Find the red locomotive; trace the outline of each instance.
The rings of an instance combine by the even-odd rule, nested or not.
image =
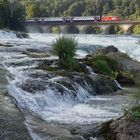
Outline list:
[[[120,21],[120,17],[118,16],[102,16],[101,21]]]

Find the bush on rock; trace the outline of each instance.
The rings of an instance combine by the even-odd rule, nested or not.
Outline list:
[[[77,42],[74,38],[70,38],[62,36],[63,37],[58,38],[54,43],[53,46],[53,50],[54,54],[56,54],[59,58],[59,63],[62,67],[67,68],[73,70],[73,69],[77,69],[78,67],[78,63],[74,57],[75,56],[76,48],[78,43]]]

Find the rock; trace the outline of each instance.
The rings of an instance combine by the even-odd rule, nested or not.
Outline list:
[[[64,127],[59,124],[53,123],[54,122],[48,123],[37,117],[32,115],[28,120],[27,126],[34,132],[36,133],[37,132],[40,137],[44,140],[49,140],[47,139],[52,140],[86,140],[83,137],[83,136],[76,134],[78,135],[75,135],[71,134],[70,130]]]
[[[106,129],[107,130],[102,133],[105,137],[106,139],[109,138],[111,139],[109,140],[139,140],[140,138],[140,120],[131,120],[126,118],[128,117],[122,117],[118,119],[117,120],[108,122],[104,124],[103,125],[102,130],[105,130],[105,127]]]
[[[34,93],[40,90],[45,90],[46,88],[45,84],[46,86],[46,82],[43,80],[33,80],[29,79],[23,82],[23,83],[18,85],[19,87],[25,91],[29,92]]]
[[[8,96],[7,85],[8,84],[6,79],[7,73],[5,69],[0,66],[0,140],[31,140],[31,138],[27,128],[26,127],[24,120],[23,114],[21,112],[17,107],[12,99]]]
[[[116,60],[118,64],[118,66],[117,66],[120,72],[121,70],[123,73],[127,73],[129,72],[128,78],[130,78],[129,74],[130,75],[134,76],[133,77],[133,79],[138,80],[140,80],[140,62],[138,62],[132,59],[125,54],[121,52],[114,52],[116,53],[111,53],[107,55],[109,58],[112,58]]]
[[[97,55],[106,55],[113,52],[118,52],[118,49],[112,45],[110,46],[108,46],[104,48],[100,49],[99,49],[94,53]]]
[[[119,51],[118,50],[118,49],[113,46],[108,46],[108,47],[100,49],[98,49],[95,53],[90,56],[86,57],[85,62],[86,64],[91,65],[93,69],[95,69],[97,73],[100,73],[111,76],[115,76],[116,77],[118,73],[118,75],[117,80],[122,84],[132,84],[132,86],[135,82],[133,81],[137,81],[140,80],[140,62],[138,62],[135,60],[131,59],[128,55],[123,53]]]
[[[77,83],[80,85],[90,93],[94,95],[97,94],[101,95],[102,94],[107,94],[112,93],[118,89],[113,79],[107,76],[101,75],[100,74],[96,75],[85,74],[74,72],[65,72],[67,71],[63,72],[63,76],[67,77],[69,78],[71,82],[70,81],[71,85],[73,82],[74,84]],[[88,88],[87,86],[88,84]],[[67,81],[68,83],[68,80]]]
[[[20,39],[25,38],[29,38],[29,35],[27,33],[21,32],[15,32],[17,37],[18,38],[22,38]]]
[[[96,138],[90,137],[89,140],[98,140]]]
[[[5,43],[7,44],[0,43],[0,47],[13,47],[13,45],[9,44]]]
[[[116,79],[121,85],[134,85],[135,83],[134,79],[132,78],[126,77],[122,75],[118,75]]]

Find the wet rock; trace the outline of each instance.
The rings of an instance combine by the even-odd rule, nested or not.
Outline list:
[[[32,134],[35,133],[39,134],[40,137],[44,140],[57,140],[55,139],[60,140],[85,140],[83,136],[76,134],[78,135],[75,135],[71,134],[70,130],[64,127],[59,124],[53,123],[47,123],[40,119],[34,116],[33,116],[29,118],[27,123],[28,127],[33,131],[31,132]]]
[[[48,57],[50,56],[46,53],[34,52],[24,52],[22,53],[28,56],[28,57],[35,58],[43,58]]]
[[[100,49],[99,49],[94,53],[97,55],[106,55],[113,52],[118,52],[118,50],[115,46],[111,45],[112,46],[108,46],[104,48]]]
[[[37,53],[42,53],[43,51],[39,49],[35,48],[29,48],[25,50],[27,51],[26,52],[31,53],[31,52],[34,53],[32,52]],[[24,53],[25,53],[25,52],[24,52]]]
[[[0,43],[0,47],[13,47],[13,45],[11,44],[4,44]]]
[[[135,82],[134,81],[140,80],[140,62],[138,62],[132,59],[125,54],[119,51],[118,50],[118,49],[113,46],[108,46],[108,47],[100,49],[97,50],[96,53],[95,53],[90,56],[86,57],[86,60],[85,58],[84,62],[94,68],[97,73],[100,73],[114,77],[122,84],[132,84],[132,86]]]
[[[132,78],[126,77],[122,75],[118,75],[116,79],[121,85],[134,85],[135,83],[134,79]]]
[[[25,124],[23,115],[17,107],[13,101],[8,95],[7,86],[6,71],[2,68],[0,68],[0,140],[31,140],[30,134],[29,133],[27,129]]]
[[[93,75],[95,76],[88,74],[90,75],[74,72],[68,72],[66,71],[61,74],[65,77],[68,77],[74,85],[76,83],[80,85],[90,93],[93,95],[98,94],[98,95],[102,94],[106,94],[113,93],[113,92],[118,90],[118,88],[115,83],[113,79],[109,77],[102,75]]]
[[[35,80],[31,79],[33,80],[29,79],[27,80],[21,84],[18,85],[19,87],[25,91],[32,93],[34,93],[40,90],[45,90],[46,88],[46,82],[43,80]]]
[[[27,33],[19,32],[15,32],[17,37],[18,38],[22,39],[23,38],[29,38],[29,35]]]
[[[112,140],[139,140],[140,138],[140,120],[133,120],[133,121],[129,119],[126,117],[122,117],[118,119],[117,120],[108,122],[104,124],[103,123],[102,131],[106,139],[110,138],[108,139]]]
[[[116,53],[111,53],[107,55],[109,58],[113,58],[118,61],[116,62],[118,63],[117,66],[119,71],[124,73],[129,72],[129,75],[127,76],[132,75],[133,75],[133,79],[138,80],[140,79],[140,62],[138,62],[132,59],[125,54],[121,52],[114,52]]]

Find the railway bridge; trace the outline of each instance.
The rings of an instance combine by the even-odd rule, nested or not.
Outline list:
[[[118,28],[125,34],[131,34],[133,27],[139,24],[140,24],[140,21],[134,20],[128,20],[112,21],[108,21],[94,20],[90,17],[80,17],[76,19],[69,18],[66,20],[60,17],[55,17],[57,18],[52,17],[54,18],[34,18],[26,19],[25,22],[25,27],[28,32],[34,32],[49,33],[53,32],[66,33],[70,32],[74,33],[86,33],[88,29],[89,31],[92,29],[94,30],[95,28],[100,30],[100,33],[105,34],[109,34],[112,29],[112,27],[114,28]]]

